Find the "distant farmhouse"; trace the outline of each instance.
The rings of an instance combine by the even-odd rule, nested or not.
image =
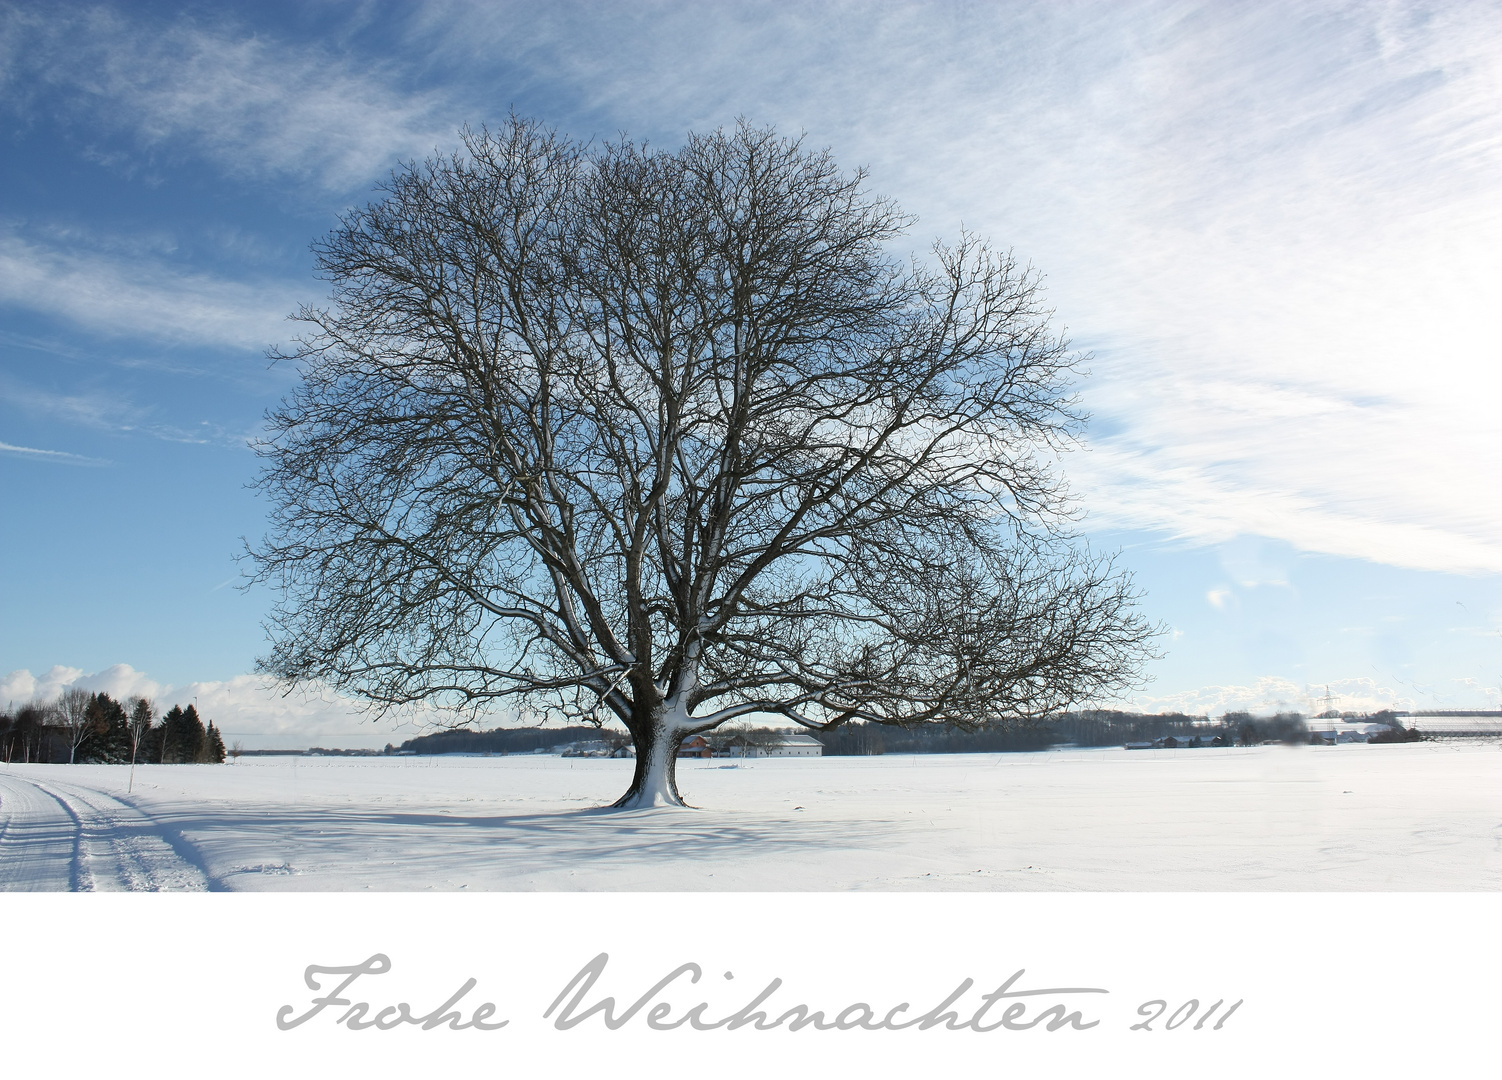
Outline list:
[[[706,758],[719,757],[742,758],[817,757],[824,755],[824,746],[819,740],[809,735],[778,733],[758,733],[752,737],[737,735],[716,745],[701,736],[691,736],[683,741],[678,752],[678,758]]]
[[[1317,740],[1326,744],[1333,744],[1349,742],[1366,742],[1373,736],[1392,729],[1384,723],[1342,718],[1317,717],[1306,721],[1311,741]]]
[[[760,745],[746,748],[747,752],[745,756],[766,757],[823,756],[823,744],[817,739],[809,735],[799,734],[782,734],[767,739]]]
[[[1193,748],[1232,746],[1235,741],[1234,734],[1227,732],[1211,736],[1170,735],[1150,740],[1129,741],[1123,744],[1124,748],[1129,750]]]

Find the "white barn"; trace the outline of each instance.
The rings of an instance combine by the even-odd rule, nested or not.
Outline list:
[[[751,739],[741,736],[733,737],[727,745],[718,752],[717,756],[740,758],[797,757],[817,757],[823,755],[823,745],[817,738],[802,734],[775,734]]]
[[[822,756],[823,746],[819,740],[809,735],[801,734],[779,735],[775,739],[769,740],[758,755],[769,757],[809,756]]]

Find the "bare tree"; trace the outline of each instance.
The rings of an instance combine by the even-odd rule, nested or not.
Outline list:
[[[134,767],[142,740],[151,729],[156,713],[153,703],[148,699],[133,696],[127,703],[128,709],[128,728],[131,744],[131,770],[128,785],[128,794],[133,790],[133,777]]]
[[[48,724],[55,714],[55,707],[34,698],[16,711],[13,722],[10,754],[7,758],[8,764],[13,758],[15,745],[18,741],[24,764],[40,759],[42,747],[47,742]]]
[[[70,747],[69,764],[75,763],[77,751],[88,738],[95,733],[95,720],[88,710],[93,696],[89,691],[75,687],[64,690],[60,695],[54,707],[60,724],[66,732]]]
[[[1049,464],[1083,422],[1069,390],[1077,357],[1050,327],[1035,273],[969,235],[909,266],[886,249],[911,222],[823,153],[749,125],[692,137],[675,153],[624,142],[587,148],[515,116],[497,132],[466,133],[462,152],[399,170],[378,202],[351,212],[314,250],[333,303],[298,313],[311,329],[284,358],[300,364],[301,384],[271,416],[259,486],[272,503],[270,535],[253,553],[257,579],[280,590],[263,670],[290,681],[319,680],[362,697],[378,710],[427,703],[472,714],[508,697],[538,715],[623,723],[637,747],[634,781],[616,806],[680,805],[673,765],[681,739],[754,712],[776,713],[816,731],[849,722],[978,724],[1031,718],[1126,684],[1139,671],[1154,632],[1137,612],[1131,581],[1070,537],[1068,495]]]

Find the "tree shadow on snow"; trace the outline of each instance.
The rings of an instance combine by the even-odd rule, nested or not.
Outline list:
[[[883,822],[873,820],[832,822],[755,813],[689,812],[676,808],[629,810],[592,808],[541,813],[473,815],[316,807],[267,810],[157,807],[152,815],[165,831],[190,838],[221,888],[318,887],[316,876],[299,882],[265,880],[323,874],[378,878],[382,889],[427,888],[435,877],[449,872],[474,874],[480,865],[489,888],[503,889],[528,877],[606,868],[616,873],[638,867],[645,872],[665,863],[737,862],[873,847],[881,842]],[[236,879],[255,874],[255,885]]]

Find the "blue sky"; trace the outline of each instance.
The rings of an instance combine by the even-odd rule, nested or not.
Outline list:
[[[630,133],[664,145],[742,116],[806,135],[920,218],[909,238],[915,252],[966,227],[1013,249],[1044,272],[1058,319],[1093,358],[1081,392],[1094,417],[1087,450],[1065,460],[1094,544],[1121,551],[1169,632],[1152,682],[1129,701],[1149,709],[1310,708],[1329,688],[1345,709],[1502,705],[1502,364],[1502,7],[1496,4],[339,4],[0,4],[0,699],[52,693],[69,683],[199,702],[226,730],[256,742],[385,740],[334,701],[268,694],[251,674],[268,596],[235,589],[240,538],[262,532],[249,440],[294,374],[263,359],[298,303],[320,299],[307,246],[400,161],[454,146],[456,127],[495,121],[513,107],[584,138]]]

